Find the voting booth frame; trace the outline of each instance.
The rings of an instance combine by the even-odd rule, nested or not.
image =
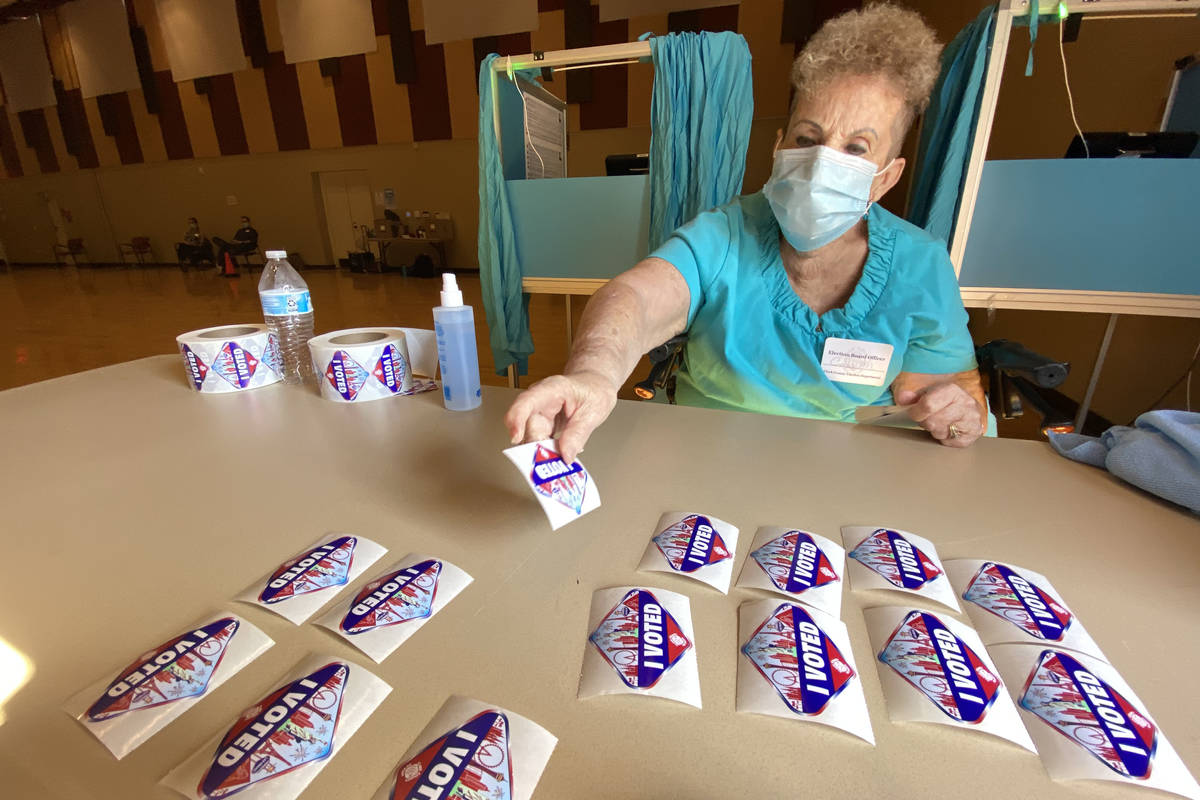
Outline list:
[[[491,76],[493,96],[499,98],[499,81],[518,71],[534,68],[543,69],[579,69],[624,64],[651,57],[651,47],[648,40],[628,43],[533,53],[496,59],[492,67]],[[590,296],[607,282],[608,277],[579,277],[524,274],[522,280],[522,291],[531,294],[555,294],[564,295],[566,327],[566,344],[569,352],[573,344],[573,323],[572,308],[574,296]],[[505,160],[502,111],[500,101],[493,106],[493,122],[495,126],[497,141],[501,143],[501,157]],[[514,388],[518,386],[518,377],[515,365],[508,367],[508,385]],[[522,222],[527,220],[514,208],[514,226],[518,228],[517,236],[521,237]],[[640,212],[644,209],[626,205],[617,210]],[[637,186],[631,188],[635,194],[642,194]],[[648,224],[648,204],[644,210]],[[554,203],[560,210],[565,206]]]
[[[1047,288],[1043,286],[988,286],[964,285],[963,269],[984,175],[986,158],[1014,20],[1028,18],[1035,4],[1039,12],[1089,16],[1095,19],[1117,19],[1191,16],[1200,11],[1200,0],[1064,0],[1060,4],[1044,0],[1037,4],[1028,0],[1000,0],[988,57],[987,70],[958,212],[950,242],[950,256],[959,277],[964,305],[971,308],[1095,312],[1110,314],[1086,391],[1076,416],[1076,429],[1082,431],[1120,314],[1159,316],[1200,317],[1200,294],[1156,291],[1107,291],[1085,288]],[[1020,221],[1007,220],[1009,241],[1019,241],[1024,232]],[[1091,226],[1103,225],[1105,220],[1093,217],[1085,221]],[[1041,225],[1056,225],[1056,219],[1041,219]],[[1061,237],[1073,237],[1072,231],[1059,230]],[[995,162],[996,167],[1020,162]],[[1135,277],[1139,270],[1126,270]],[[1077,231],[1086,239],[1086,231]],[[1073,270],[1077,275],[1086,270]]]

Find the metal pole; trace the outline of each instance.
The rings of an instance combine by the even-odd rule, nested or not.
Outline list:
[[[1106,329],[1089,382],[1086,392],[1075,419],[1075,429],[1076,433],[1082,433],[1102,368],[1104,364],[1113,334],[1119,315],[1111,313]]]

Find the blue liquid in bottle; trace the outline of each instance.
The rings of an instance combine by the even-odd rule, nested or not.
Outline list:
[[[465,411],[478,407],[481,402],[481,392],[473,313],[472,307],[462,304],[462,294],[457,286],[455,275],[451,273],[444,273],[441,295],[441,305],[433,309],[434,322],[441,373],[444,404],[448,410]]]

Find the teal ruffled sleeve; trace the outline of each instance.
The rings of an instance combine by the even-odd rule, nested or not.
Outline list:
[[[731,247],[731,221],[724,209],[714,209],[701,214],[675,231],[650,257],[664,260],[672,264],[684,278],[689,288],[690,296],[687,324],[690,328],[699,310],[705,302],[707,291],[725,267]]]
[[[940,244],[931,241],[916,243],[920,247],[905,247],[909,252],[897,255],[915,268],[905,270],[914,287],[919,287],[921,302],[912,304],[911,331],[903,359],[902,371],[932,374],[946,374],[976,369],[974,345],[968,330],[968,320],[953,267],[945,250]]]

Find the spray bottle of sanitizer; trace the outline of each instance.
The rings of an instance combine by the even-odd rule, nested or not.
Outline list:
[[[472,410],[481,404],[480,376],[478,362],[473,314],[472,307],[463,305],[462,294],[457,285],[455,275],[444,272],[440,306],[434,308],[433,313],[440,365],[444,402],[447,409],[459,411]]]

